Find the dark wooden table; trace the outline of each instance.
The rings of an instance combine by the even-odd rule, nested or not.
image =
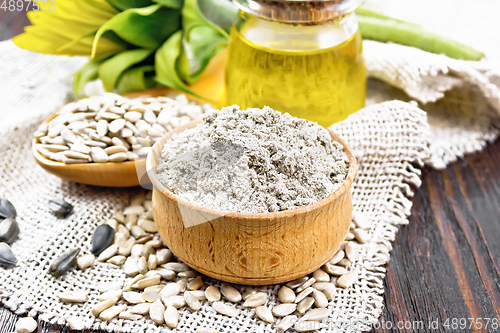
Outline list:
[[[416,191],[409,225],[403,226],[398,233],[387,269],[385,281],[384,310],[373,332],[500,332],[498,325],[500,316],[500,139],[483,151],[460,160],[441,171],[428,168],[423,168],[423,185]],[[9,38],[21,32],[26,20],[21,13],[18,18],[0,11],[0,35]],[[0,306],[0,333],[11,332],[18,317]],[[65,332],[70,330],[40,322],[38,332]],[[8,26],[7,33],[2,31],[2,26]]]

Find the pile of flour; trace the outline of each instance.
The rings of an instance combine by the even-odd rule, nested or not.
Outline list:
[[[257,213],[281,211],[301,207],[318,201],[328,196],[343,184],[348,172],[349,160],[340,144],[332,140],[327,130],[318,124],[275,111],[270,108],[240,110],[238,106],[230,106],[218,111],[211,111],[205,114],[202,122],[198,126],[175,135],[165,144],[157,171],[158,178],[163,185],[175,194],[191,202],[207,207],[224,211]]]

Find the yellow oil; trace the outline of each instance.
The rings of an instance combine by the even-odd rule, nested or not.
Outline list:
[[[341,44],[323,49],[312,49],[309,41],[300,41],[305,45],[295,45],[294,50],[286,50],[259,45],[248,40],[239,32],[237,28],[233,27],[226,66],[226,93],[228,105],[237,104],[242,108],[270,106],[274,109],[316,122],[324,126],[328,126],[345,118],[352,113],[364,107],[366,94],[366,76],[359,30]]]

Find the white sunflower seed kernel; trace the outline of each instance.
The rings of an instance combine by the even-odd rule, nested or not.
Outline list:
[[[121,289],[123,286],[124,282],[122,281],[115,281],[113,282],[107,282],[98,284],[97,287],[99,292],[102,293],[112,290]]]
[[[162,265],[168,262],[172,259],[173,255],[171,251],[168,249],[161,249],[156,252],[156,256],[158,261],[158,265]]]
[[[324,293],[316,289],[313,291],[313,295],[315,306],[318,308],[326,308],[328,304],[328,300]]]
[[[303,299],[311,294],[314,290],[314,288],[310,287],[308,287],[296,296],[296,298],[294,302],[297,303],[301,301]]]
[[[119,314],[119,318],[122,319],[130,320],[134,321],[143,318],[143,316],[142,315],[134,314],[128,311],[124,311]]]
[[[176,276],[175,272],[172,271],[164,268],[159,267],[161,268],[156,268],[155,271],[156,272],[164,279],[167,280],[174,280]]]
[[[177,273],[190,270],[189,266],[183,263],[173,262],[169,262],[161,266],[167,269],[169,269]]]
[[[262,320],[269,323],[273,324],[275,321],[275,319],[270,309],[264,306],[257,306],[255,310],[255,314]]]
[[[151,290],[146,290],[148,291],[144,291],[141,296],[147,302],[152,303],[160,299],[160,296],[158,292]]]
[[[215,301],[217,302],[212,303],[212,308],[217,312],[224,315],[231,317],[235,317],[239,315],[239,310],[234,307],[219,301]]]
[[[141,303],[143,304],[138,304],[132,307],[132,308],[130,311],[130,313],[135,314],[144,315],[148,313],[149,313],[150,309],[152,303]]]
[[[108,321],[119,315],[121,312],[125,310],[127,306],[125,305],[117,305],[109,308],[100,313],[99,317],[103,320]]]
[[[291,314],[296,310],[297,306],[297,304],[291,303],[283,303],[285,304],[280,304],[275,306],[272,310],[272,312],[275,316],[279,317],[283,317]]]
[[[132,292],[126,291],[128,292],[123,292],[123,297],[128,303],[133,304],[140,304],[145,302],[144,298],[142,298],[141,294],[137,292]]]
[[[201,276],[197,276],[197,277],[190,281],[187,285],[187,289],[190,290],[197,290],[204,286],[204,284]]]
[[[348,288],[355,283],[358,279],[358,272],[359,271],[355,270],[343,275],[338,278],[337,283],[340,287],[344,288]]]
[[[221,292],[224,297],[229,301],[235,303],[237,303],[241,301],[242,297],[239,291],[233,287],[225,283],[223,283],[221,287]]]
[[[359,228],[352,230],[352,232],[359,243],[363,244],[369,241],[370,237],[366,230]]]
[[[297,311],[302,314],[304,313],[311,308],[314,303],[314,298],[310,297],[307,297],[298,303],[297,307]]]
[[[23,317],[25,318],[21,318],[16,322],[15,326],[16,330],[17,333],[30,333],[36,330],[38,326],[37,327],[37,323],[35,319],[31,317]]]
[[[345,254],[343,250],[339,250],[329,261],[329,263],[333,265],[337,264],[340,260],[344,258]]]
[[[98,256],[97,260],[101,262],[105,261],[109,259],[118,253],[118,247],[116,244],[112,244],[106,249]]]
[[[326,263],[324,266],[324,270],[328,273],[334,275],[339,276],[347,273],[347,270],[343,267],[335,265],[329,264],[331,263]]]
[[[296,290],[298,293],[302,292],[304,290],[309,287],[316,282],[316,280],[313,276],[312,278],[308,279],[305,283],[298,287]]]
[[[293,303],[296,297],[296,296],[292,289],[286,286],[282,286],[278,291],[278,296],[279,300],[283,303]]]
[[[277,326],[277,332],[279,333],[283,333],[293,326],[298,320],[297,316],[293,315],[289,315],[281,319]]]
[[[138,269],[140,274],[146,274],[148,272],[147,261],[145,257],[140,257],[138,260]]]
[[[115,265],[120,266],[124,264],[127,258],[126,257],[121,255],[117,255],[107,260],[107,262],[108,262]]]
[[[294,289],[300,286],[305,283],[308,279],[308,277],[306,276],[299,278],[295,280],[291,281],[286,284],[286,286],[292,289]]]
[[[265,293],[261,292],[257,292],[257,293],[250,295],[245,301],[242,306],[245,307],[258,307],[264,305],[267,301],[267,296]]]
[[[210,302],[215,302],[220,300],[221,296],[221,294],[219,290],[216,286],[209,286],[205,291],[205,295],[207,300]]]
[[[163,304],[167,307],[170,306],[172,306],[176,308],[181,308],[185,306],[186,304],[186,302],[184,296],[177,295],[175,296],[170,296],[162,299]]]
[[[310,310],[304,314],[304,315],[301,319],[301,321],[321,321],[329,317],[330,313],[330,311],[326,308],[316,308]]]
[[[164,315],[164,320],[168,327],[172,328],[176,328],[178,324],[180,315],[178,311],[175,307],[171,306],[167,306]]]
[[[177,283],[173,282],[172,283],[168,283],[162,290],[160,293],[160,295],[162,298],[166,298],[172,296],[178,295],[181,291],[181,288]]]
[[[90,254],[88,255],[84,255],[77,258],[76,263],[77,261],[77,266],[82,270],[93,266],[95,262],[95,258],[94,255]]]
[[[365,229],[369,229],[371,225],[371,223],[368,219],[365,214],[362,213],[357,211],[353,211],[353,216],[352,214],[353,221],[356,225],[358,228]]]
[[[162,324],[164,323],[164,319],[165,307],[161,301],[162,300],[156,300],[156,301],[152,303],[149,312],[150,318],[157,324]]]
[[[189,291],[185,291],[184,293],[184,297],[189,308],[194,311],[199,311],[201,308],[201,304],[199,300]]]
[[[325,271],[321,269],[317,269],[317,270],[313,272],[313,277],[315,278],[316,282],[329,282],[330,278],[330,276]]]
[[[66,319],[67,324],[69,325],[71,329],[76,330],[83,330],[85,327],[84,321],[80,318],[75,316],[71,316]]]
[[[125,262],[123,266],[124,273],[128,276],[134,276],[138,274],[139,273],[139,269],[137,260],[136,259],[132,257],[128,257]]]
[[[83,291],[72,291],[60,293],[56,295],[58,298],[64,301],[76,303],[80,303],[85,302],[88,300],[88,294],[87,292],[82,290]]]
[[[144,289],[148,287],[160,284],[161,277],[158,275],[154,276],[153,276],[145,278],[137,282],[133,285],[132,284],[132,288],[139,289]]]
[[[101,294],[98,298],[99,301],[104,301],[110,299],[116,298],[120,298],[122,295],[122,291],[121,289],[117,289],[115,290],[111,290]]]
[[[113,298],[115,299],[110,299],[100,302],[95,305],[94,306],[91,311],[94,316],[98,317],[101,313],[102,312],[107,309],[114,305],[118,300],[118,298]]]

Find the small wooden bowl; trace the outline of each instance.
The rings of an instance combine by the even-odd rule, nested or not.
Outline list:
[[[329,196],[313,204],[292,210],[270,213],[239,213],[216,210],[194,204],[173,194],[160,183],[156,175],[156,167],[165,142],[174,134],[196,126],[200,121],[193,121],[168,133],[156,143],[147,158],[147,173],[154,187],[152,201],[154,218],[161,236],[167,245],[177,257],[194,269],[208,276],[228,282],[251,285],[262,285],[286,282],[307,275],[320,267],[333,256],[343,241],[351,223],[352,207],[350,187],[355,177],[357,162],[349,147],[335,134],[329,130],[332,139],[342,144],[350,162],[349,172],[343,185]],[[207,222],[186,228],[183,219],[190,224],[210,220]]]
[[[89,163],[67,164],[50,160],[39,153],[35,147],[39,139],[33,139],[32,146],[32,151],[36,161],[40,166],[48,172],[65,179],[75,182],[89,185],[109,187],[130,187],[149,184],[149,180],[146,173],[146,160],[145,158],[134,161],[99,163]],[[135,93],[123,95],[129,98],[166,96],[169,93],[183,93],[172,89],[163,87]],[[42,122],[48,123],[58,115],[59,110]],[[185,93],[189,100],[195,100],[201,103],[207,102]]]

